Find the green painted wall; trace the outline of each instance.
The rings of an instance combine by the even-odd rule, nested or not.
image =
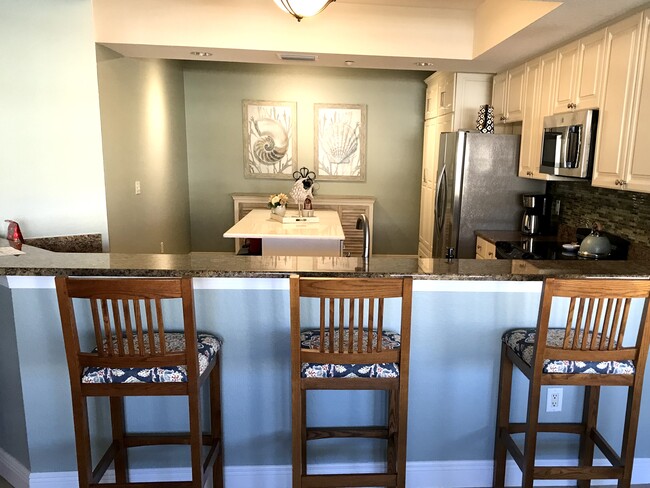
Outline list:
[[[190,224],[183,74],[181,63],[172,61],[125,58],[111,50],[97,45],[97,61],[106,185],[106,196],[111,252],[136,253],[185,253],[190,252]],[[135,195],[135,181],[140,181],[141,194]]]
[[[425,87],[423,80],[431,73],[334,68],[295,67],[204,62],[190,62],[184,66],[192,244],[193,251],[233,251],[233,242],[220,236],[233,224],[233,208],[230,194],[236,192],[288,192],[294,180],[244,179],[243,159],[242,99],[297,102],[298,165],[313,169],[313,104],[320,103],[367,104],[367,182],[319,182],[319,193],[329,195],[367,195],[376,197],[373,253],[417,254],[419,203]]]

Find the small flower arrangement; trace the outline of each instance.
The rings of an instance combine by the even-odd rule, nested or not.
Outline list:
[[[273,209],[280,206],[285,206],[288,202],[288,196],[283,193],[269,195],[269,199],[267,204],[268,208]]]

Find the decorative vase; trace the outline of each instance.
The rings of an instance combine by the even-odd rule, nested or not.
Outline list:
[[[477,119],[476,124],[476,129],[483,133],[494,133],[494,108],[490,105],[482,105],[479,110]]]
[[[286,207],[285,205],[281,205],[272,208],[272,213],[273,213],[279,216],[284,216],[286,212]]]

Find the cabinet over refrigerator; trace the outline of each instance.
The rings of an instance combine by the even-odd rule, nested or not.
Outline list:
[[[462,131],[442,133],[437,171],[434,216],[433,258],[445,258],[448,248],[453,248],[457,258],[475,258],[475,230],[519,230],[522,216],[521,197],[522,193],[545,193],[545,182],[519,178],[517,172],[519,157],[520,136],[507,134],[487,134]]]

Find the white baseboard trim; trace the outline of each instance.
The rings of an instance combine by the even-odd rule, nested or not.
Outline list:
[[[10,484],[16,488],[29,488],[30,478],[30,471],[4,450],[0,449],[0,476],[7,480]]]
[[[488,487],[492,485],[492,461],[436,461],[434,462],[409,462],[407,466],[407,488],[471,488]],[[15,459],[0,449],[0,474],[16,488],[77,488],[77,473],[73,471],[65,472],[31,473]],[[275,465],[273,466],[234,466],[225,468],[225,480],[227,488],[285,488],[291,484],[291,465]],[[170,481],[190,479],[190,468],[161,468],[159,469],[138,469],[131,472],[131,481]],[[314,473],[370,472],[383,470],[381,463],[316,465],[310,470]],[[650,458],[636,458],[632,480],[634,484],[650,484]],[[507,469],[506,486],[517,486],[521,481],[521,474],[514,462],[510,461]],[[575,482],[551,480],[536,482],[536,486],[572,486]],[[614,485],[613,480],[594,481],[593,485]],[[541,464],[563,464],[563,461],[549,460]],[[105,481],[114,481],[113,473],[109,472],[105,477]]]

